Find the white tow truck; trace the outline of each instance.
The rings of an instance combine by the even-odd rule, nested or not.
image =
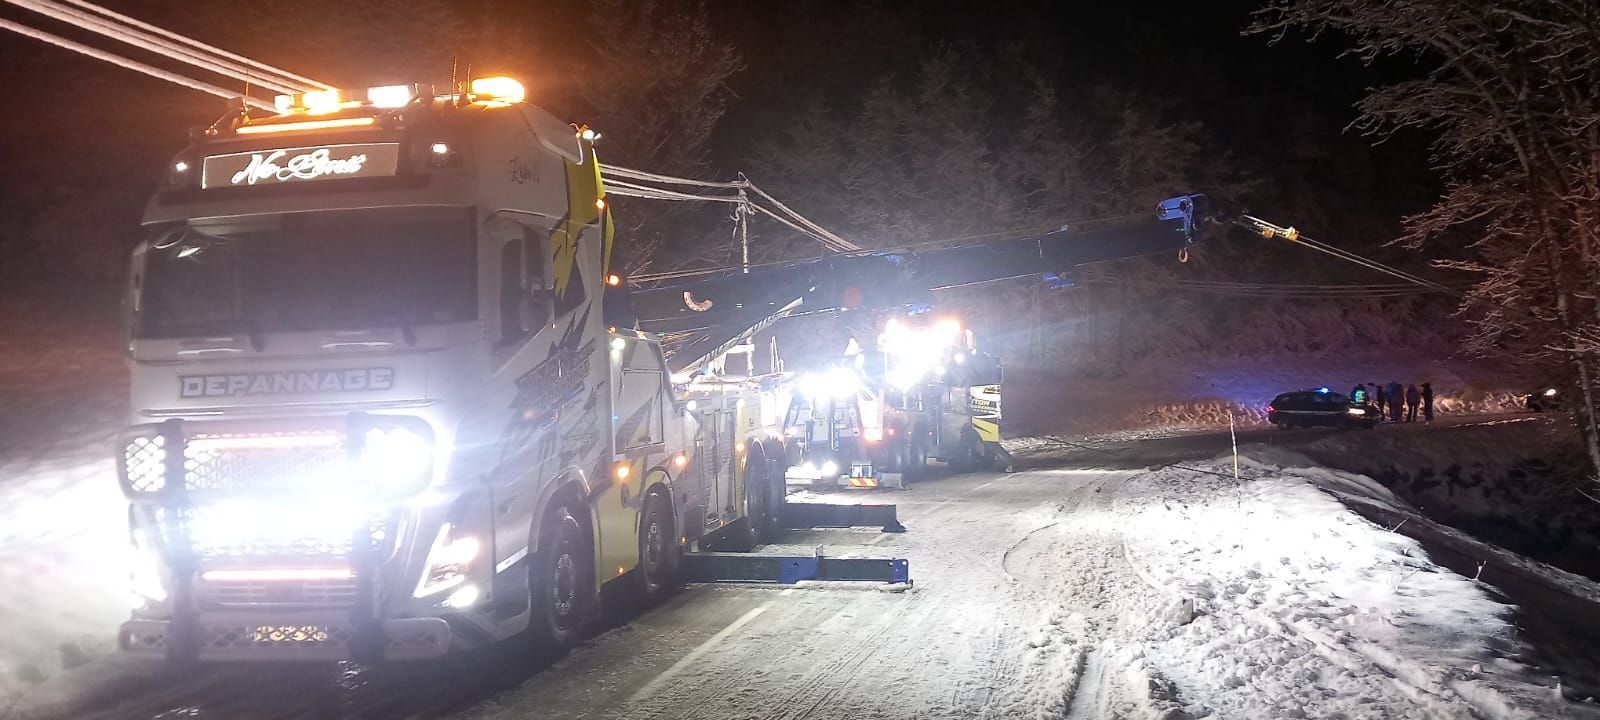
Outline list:
[[[602,587],[659,599],[681,582],[683,550],[720,543],[748,548],[782,504],[782,441],[761,430],[732,395],[698,399],[694,412],[675,394],[656,337],[607,318],[612,229],[591,133],[523,102],[523,86],[508,77],[478,78],[441,94],[408,84],[280,97],[276,115],[240,111],[221,119],[174,159],[144,218],[145,238],[134,251],[127,299],[132,409],[116,449],[136,556],[133,615],[119,633],[125,651],[180,660],[420,659],[528,633],[549,646],[570,646],[599,605]]]

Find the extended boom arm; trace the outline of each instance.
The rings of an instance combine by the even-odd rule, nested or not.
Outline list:
[[[1065,229],[1041,235],[952,248],[834,256],[631,292],[632,311],[641,330],[671,335],[683,334],[690,338],[675,349],[669,362],[674,373],[698,367],[781,318],[796,312],[895,308],[927,302],[934,290],[1065,271],[1089,264],[1179,250],[1199,240],[1200,223],[1208,217],[1209,203],[1204,195],[1186,195],[1161,202],[1153,214],[1132,223],[1097,229]]]

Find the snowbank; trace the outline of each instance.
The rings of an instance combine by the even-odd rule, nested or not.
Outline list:
[[[128,617],[127,506],[117,489],[108,442],[73,454],[49,459],[0,461],[0,569],[0,626],[9,630],[0,637],[0,706],[25,715],[25,709],[62,702],[63,675],[93,673],[93,667],[115,651],[117,625]]]
[[[1566,416],[1509,419],[1460,425],[1442,433],[1415,426],[1385,428],[1386,432],[1334,434],[1310,444],[1301,451],[1321,464],[1372,477],[1412,505],[1423,508],[1429,517],[1504,547],[1592,578],[1600,578],[1600,515],[1586,493],[1591,486],[1581,445]]]
[[[1212,361],[1175,365],[1171,360],[1151,360],[1136,364],[1117,377],[1090,377],[1075,372],[1007,369],[1005,407],[1010,433],[1098,433],[1131,429],[1210,429],[1228,426],[1230,414],[1237,425],[1265,424],[1265,407],[1280,392],[1326,386],[1347,394],[1357,383],[1432,383],[1438,393],[1437,409],[1440,414],[1492,413],[1521,411],[1520,383],[1495,368],[1476,363],[1422,359],[1399,360],[1386,356],[1343,356],[1328,358],[1279,359],[1255,358],[1226,362]]]
[[[1513,608],[1494,599],[1492,588],[1434,564],[1417,541],[1363,519],[1323,488],[1358,488],[1366,498],[1402,507],[1403,503],[1369,479],[1319,467],[1283,467],[1290,454],[1262,449],[1242,457],[1240,481],[1233,478],[1231,459],[1142,473],[1129,480],[1110,507],[1071,520],[1120,535],[1127,567],[1151,592],[1125,606],[1104,644],[1105,673],[1123,677],[1137,716],[1245,718],[1344,717],[1443,717],[1538,718],[1598,716],[1600,708],[1563,700],[1553,679],[1518,660],[1526,650],[1508,619]]]

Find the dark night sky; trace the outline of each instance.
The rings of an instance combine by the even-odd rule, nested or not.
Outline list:
[[[1402,213],[1422,208],[1434,190],[1419,142],[1393,143],[1374,149],[1362,138],[1338,134],[1354,113],[1350,106],[1375,76],[1351,59],[1337,59],[1333,43],[1309,46],[1296,37],[1272,48],[1263,37],[1240,37],[1254,2],[1230,0],[1194,4],[1074,2],[752,2],[713,0],[707,3],[724,38],[738,46],[748,67],[729,84],[736,96],[719,132],[715,161],[721,171],[741,170],[750,147],[797,107],[796,78],[827,94],[831,105],[842,106],[877,77],[913,65],[937,48],[962,47],[983,58],[1018,46],[1063,89],[1107,83],[1171,101],[1205,125],[1236,156],[1265,169],[1295,157],[1295,173],[1326,195],[1330,214],[1359,202],[1362,212],[1391,226]],[[94,157],[147,189],[165,158],[184,143],[184,126],[204,124],[219,114],[217,101],[7,33],[0,40],[0,80],[13,100],[0,122],[0,152],[10,157]],[[526,13],[525,25],[561,29],[539,34],[538,51],[554,56],[581,52],[581,36],[564,30],[584,17],[585,5],[579,0],[529,5],[475,0],[462,6],[473,12]],[[108,6],[157,22],[184,23],[184,3],[108,1]],[[0,191],[37,182],[39,163],[14,162],[0,166]],[[0,218],[27,212],[27,193],[7,193]],[[292,44],[272,60],[294,68]],[[8,7],[0,16],[37,21],[24,11]],[[210,40],[208,28],[182,28]],[[213,30],[219,35],[238,34],[240,27]],[[308,33],[324,30],[308,17]],[[1371,245],[1382,239],[1374,237],[1352,242]]]

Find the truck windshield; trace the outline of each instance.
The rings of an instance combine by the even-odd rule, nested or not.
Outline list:
[[[306,213],[263,216],[163,229],[152,239],[144,274],[139,335],[148,339],[285,331],[357,329],[397,325],[405,327],[476,319],[476,270],[473,214],[470,208],[389,208],[373,210]]]

